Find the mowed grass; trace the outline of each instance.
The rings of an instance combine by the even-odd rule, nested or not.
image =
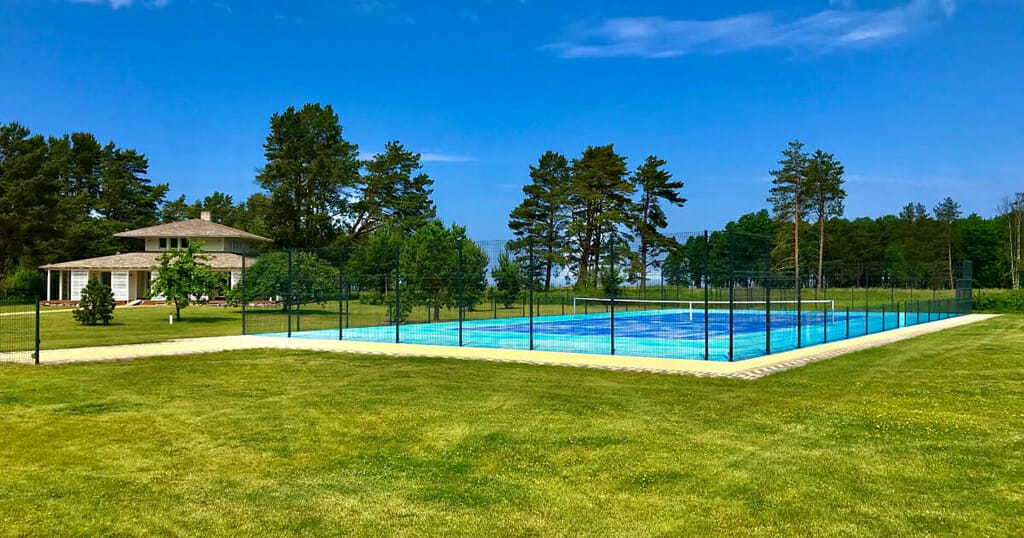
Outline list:
[[[0,365],[0,535],[182,534],[187,535],[753,535],[911,536],[926,535],[1020,536],[1024,515],[1024,316],[1008,316],[818,363],[753,381],[711,379],[435,359],[407,359],[270,351],[44,367]]]

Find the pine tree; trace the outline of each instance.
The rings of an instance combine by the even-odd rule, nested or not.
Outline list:
[[[284,113],[274,114],[270,121],[270,132],[264,144],[266,163],[257,178],[258,183],[269,192],[271,201],[267,220],[274,239],[282,247],[316,248],[328,245],[337,235],[337,218],[341,216],[347,201],[344,194],[359,180],[358,148],[344,139],[338,117],[330,105],[307,104],[298,110],[291,106]]]
[[[350,242],[359,243],[383,226],[388,226],[406,236],[436,217],[436,210],[431,199],[433,180],[426,174],[421,172],[421,155],[408,150],[398,141],[387,142],[384,152],[363,163],[367,172],[357,179],[351,198],[355,200],[346,211],[349,218],[348,233]]]
[[[777,162],[781,167],[771,171],[773,186],[770,191],[768,201],[772,204],[775,216],[780,222],[789,221],[793,223],[793,263],[796,281],[798,286],[802,286],[800,278],[799,238],[800,234],[801,215],[806,206],[805,194],[806,186],[806,179],[804,175],[808,159],[807,154],[803,152],[803,144],[798,140],[793,140],[788,145],[787,149],[782,152],[784,158]]]
[[[615,153],[613,145],[587,147],[579,158],[573,161],[569,198],[572,216],[568,228],[568,232],[574,244],[575,251],[570,260],[576,264],[578,286],[596,286],[601,256],[605,253],[602,248],[609,235],[618,233],[628,222],[632,214],[633,205],[630,197],[636,188],[627,180],[628,171],[625,158]]]
[[[818,234],[818,257],[816,286],[819,290],[824,286],[823,273],[826,222],[829,218],[842,216],[844,209],[844,201],[846,197],[846,192],[843,187],[844,181],[843,176],[845,167],[830,154],[818,149],[810,158],[806,164],[804,175],[806,182],[806,200],[807,204],[815,214],[817,220]]]
[[[684,183],[680,181],[672,181],[672,174],[662,168],[668,163],[651,154],[632,176],[632,181],[641,194],[636,208],[637,216],[635,230],[639,240],[639,265],[640,273],[639,284],[641,293],[646,291],[646,278],[650,257],[655,256],[674,246],[679,247],[677,241],[661,232],[667,225],[667,217],[661,203],[666,202],[677,207],[682,207],[686,201],[680,193]]]
[[[549,291],[554,267],[565,264],[565,235],[569,219],[568,208],[568,194],[571,177],[571,169],[565,156],[548,150],[539,159],[537,165],[530,167],[531,183],[523,187],[524,199],[510,214],[509,227],[517,238],[508,245],[519,252],[526,252],[532,245],[536,257],[541,263],[539,269],[543,271],[543,285],[545,291]]]
[[[91,326],[99,324],[109,325],[112,320],[115,307],[115,299],[111,287],[103,284],[93,277],[82,290],[79,303],[72,313],[74,319],[84,325]]]
[[[953,264],[953,247],[956,223],[961,214],[960,205],[954,201],[951,197],[947,197],[941,202],[933,208],[934,218],[944,226],[945,235],[948,274],[950,289],[955,288],[955,278]]]

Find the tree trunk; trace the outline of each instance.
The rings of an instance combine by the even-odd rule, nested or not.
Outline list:
[[[549,246],[548,251],[548,258],[546,261],[545,274],[545,278],[544,291],[546,292],[550,290],[551,277],[552,273],[553,266],[553,262],[551,258],[552,254],[552,250]]]
[[[181,319],[181,308],[178,299],[175,298],[174,301],[176,312],[176,321],[180,321]]]
[[[646,288],[647,266],[647,246],[642,238],[641,241],[640,249],[641,261],[641,269],[640,288],[641,298],[646,298]]]

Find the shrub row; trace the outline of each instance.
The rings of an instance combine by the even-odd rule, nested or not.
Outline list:
[[[1024,313],[1024,290],[996,290],[992,291],[982,290],[975,290],[973,298],[973,307],[974,311],[1001,313],[1008,313],[1019,312]]]

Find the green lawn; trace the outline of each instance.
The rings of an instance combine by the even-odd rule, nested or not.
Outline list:
[[[1024,316],[1009,316],[811,365],[749,382],[435,359],[403,359],[270,351],[48,367],[0,365],[0,535],[186,534],[191,535],[646,535],[1019,536],[1024,518]]]

